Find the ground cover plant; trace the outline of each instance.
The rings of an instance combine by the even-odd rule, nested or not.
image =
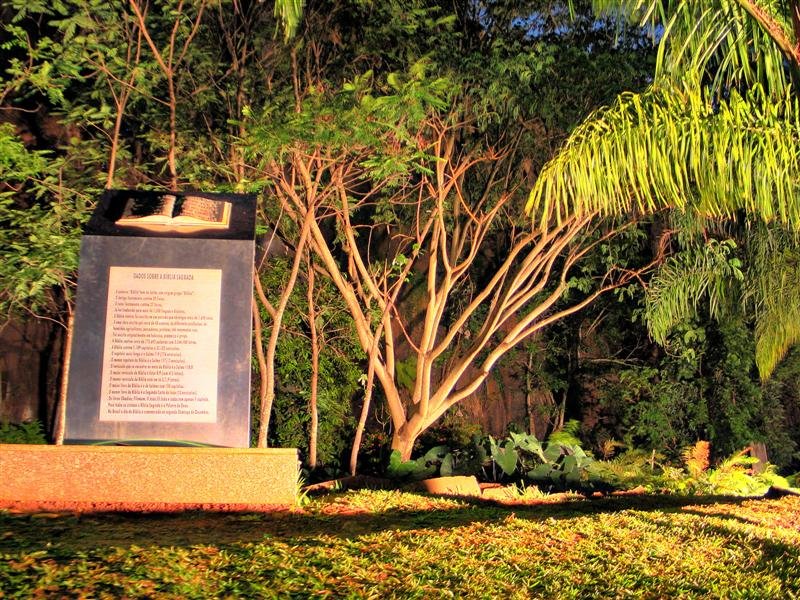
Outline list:
[[[510,483],[522,490],[530,487],[544,493],[571,491],[587,495],[631,490],[686,495],[716,495],[755,496],[764,494],[772,487],[786,489],[793,485],[797,476],[784,477],[777,473],[775,465],[760,462],[749,445],[728,456],[712,462],[711,443],[701,440],[684,449],[679,460],[669,460],[661,453],[654,450],[628,447],[623,443],[611,440],[600,459],[584,449],[581,441],[576,435],[579,425],[578,421],[569,421],[561,431],[552,432],[544,442],[533,435],[512,432],[504,439],[474,437],[470,445],[455,448],[442,444],[423,450],[416,460],[402,461],[398,451],[391,452],[384,475],[397,482],[420,480],[438,476],[464,475],[477,477],[481,481]]]
[[[0,514],[0,598],[79,597],[107,598],[304,597],[313,595],[343,597],[508,597],[723,597],[792,598],[800,594],[800,497],[778,499],[715,497],[691,498],[645,496],[498,505],[463,499],[436,498],[395,491],[359,491],[315,498],[300,511],[268,514],[183,513],[179,514]]]

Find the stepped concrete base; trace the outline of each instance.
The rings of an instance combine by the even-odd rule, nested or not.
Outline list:
[[[220,510],[252,510],[285,509],[295,505],[298,475],[297,451],[293,449],[259,449],[132,446],[82,446],[0,445],[0,507],[22,510],[61,510],[94,511],[119,510],[168,511],[191,509]]]

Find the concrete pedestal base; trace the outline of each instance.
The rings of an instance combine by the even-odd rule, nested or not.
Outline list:
[[[292,507],[296,501],[298,471],[297,450],[288,449],[190,448],[180,447],[0,445],[0,508],[94,511],[111,510],[148,510],[153,511],[195,509],[218,510],[259,510]]]

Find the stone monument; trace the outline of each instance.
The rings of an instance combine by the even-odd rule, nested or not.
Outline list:
[[[65,443],[101,443],[171,445],[197,444],[244,448],[249,447],[252,277],[254,254],[255,197],[250,195],[191,192],[163,192],[112,190],[103,195],[85,230],[81,246],[74,335],[67,398]]]

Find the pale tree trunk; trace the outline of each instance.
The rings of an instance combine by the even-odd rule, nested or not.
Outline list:
[[[412,416],[403,426],[394,431],[391,448],[399,452],[401,460],[406,461],[411,459],[415,442],[419,436],[427,427],[421,415],[418,413]]]
[[[311,354],[311,375],[309,405],[310,417],[309,446],[308,464],[311,469],[316,468],[317,464],[318,413],[317,401],[318,397],[319,362],[319,343],[316,322],[316,310],[314,296],[314,271],[310,251],[307,255],[307,293],[308,313],[310,332]]]
[[[61,382],[58,399],[56,404],[53,435],[53,440],[56,445],[63,445],[65,436],[65,423],[67,396],[69,377],[74,326],[74,315],[70,305],[67,304],[68,314],[63,352]]]
[[[109,163],[107,171],[107,175],[105,189],[111,189],[113,186],[115,171],[116,160],[118,152],[119,139],[122,121],[122,111],[118,109],[117,115],[115,121],[112,137],[112,142],[109,153]]]
[[[291,169],[275,168],[273,176],[282,205],[297,223],[316,205],[319,213],[337,224],[335,247],[318,222],[312,224],[310,244],[350,311],[361,348],[371,356],[369,365],[382,388],[393,426],[392,447],[407,461],[420,434],[454,405],[477,392],[500,358],[534,333],[590,304],[601,294],[633,280],[659,260],[636,270],[612,269],[598,278],[595,290],[568,307],[557,306],[567,288],[571,271],[590,251],[621,231],[615,228],[595,237],[600,224],[596,214],[573,216],[544,229],[518,229],[513,220],[507,221],[508,246],[487,281],[476,288],[470,273],[486,238],[499,228],[496,220],[508,217],[508,202],[515,198],[514,191],[502,177],[495,179],[497,166],[491,166],[492,173],[481,196],[473,199],[464,183],[467,172],[478,163],[500,164],[499,155],[472,157],[458,151],[447,127],[443,126],[429,153],[436,157],[432,175],[421,177],[416,188],[402,191],[392,201],[410,210],[416,203],[416,216],[410,223],[396,224],[394,230],[372,235],[377,227],[350,218],[371,205],[375,198],[358,194],[356,163],[337,164],[338,157],[324,156],[325,149],[294,153]],[[410,272],[421,261],[425,261],[425,303],[420,311],[404,316],[397,302],[413,284]],[[398,343],[416,359],[415,383],[410,399],[403,398],[398,387],[395,348]],[[440,381],[433,381],[434,367],[457,349]],[[368,402],[362,410],[362,419],[369,408]],[[494,185],[503,186],[498,197]],[[389,238],[388,249],[379,245]],[[479,328],[471,327],[479,319]]]
[[[526,415],[528,422],[528,433],[535,436],[536,432],[535,427],[535,418],[533,409],[532,388],[532,378],[531,376],[533,364],[533,355],[530,349],[527,353],[527,361],[525,375],[525,393]]]
[[[283,317],[298,276],[301,261],[303,257],[305,244],[309,234],[314,217],[313,211],[309,210],[306,214],[300,234],[289,278],[282,292],[278,305],[271,310],[272,324],[265,354],[266,374],[265,372],[266,387],[260,408],[260,419],[257,445],[260,449],[267,447],[267,437],[270,423],[272,406],[275,396],[275,358]],[[269,310],[270,305],[258,282],[259,297]]]
[[[370,408],[372,395],[374,387],[375,369],[378,353],[378,339],[381,334],[380,326],[370,348],[368,359],[368,370],[363,403],[356,429],[350,456],[350,475],[355,476],[357,472],[357,462]]]
[[[374,363],[370,360],[362,407],[354,436],[353,444],[351,450],[349,467],[351,476],[357,475],[357,463],[363,436],[369,412],[374,384]]]
[[[259,370],[259,407],[265,403],[267,394],[267,369],[263,343],[263,325],[256,297],[254,294],[252,306],[254,329],[254,342]],[[257,288],[260,288],[260,283],[258,279],[258,274],[256,271],[254,280]]]
[[[132,69],[130,77],[120,90],[119,94],[116,93],[113,83],[109,82],[110,91],[114,99],[116,107],[116,115],[111,140],[111,146],[109,152],[109,161],[105,188],[110,189],[113,187],[117,156],[119,151],[120,135],[122,123],[128,100],[133,90],[133,86],[135,81],[135,75]],[[141,32],[137,40],[135,59],[135,64],[139,64],[141,45]]]

